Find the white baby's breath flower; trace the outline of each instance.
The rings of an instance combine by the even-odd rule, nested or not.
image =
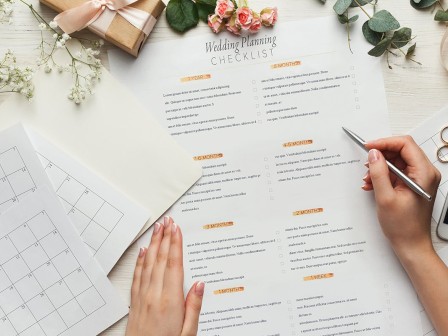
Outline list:
[[[47,26],[46,25],[45,23],[40,23],[38,26],[40,30],[45,30]]]
[[[61,41],[57,41],[56,43],[56,47],[58,48],[62,48],[64,45]]]
[[[59,35],[56,33],[55,32],[52,36],[54,39],[58,39]]]
[[[31,68],[27,67],[23,68],[16,66],[16,59],[11,51],[7,51],[2,60],[0,60],[0,80],[1,86],[4,91],[10,91],[22,94],[28,99],[32,99],[34,91],[34,87],[32,83],[32,78],[33,72]],[[0,94],[2,91],[0,89]]]
[[[50,73],[52,71],[52,67],[48,64],[46,64],[44,68],[44,70],[46,73]]]
[[[66,41],[70,39],[72,38],[67,34],[65,33],[62,34],[62,38],[65,42]]]
[[[55,21],[51,21],[49,24],[49,25],[52,29],[56,29],[58,26],[56,22]]]

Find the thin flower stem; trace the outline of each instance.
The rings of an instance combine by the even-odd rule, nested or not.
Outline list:
[[[358,6],[369,18],[370,19],[372,18],[363,7],[359,2],[358,0],[354,0],[355,2]]]

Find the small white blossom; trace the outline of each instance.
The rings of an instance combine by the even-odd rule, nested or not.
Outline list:
[[[46,64],[44,68],[44,70],[46,73],[50,73],[52,71],[52,67],[48,64]]]
[[[70,39],[72,38],[67,34],[65,33],[62,34],[62,38],[65,42],[66,41]]]
[[[4,91],[10,91],[22,94],[28,99],[32,99],[34,91],[34,87],[32,83],[32,78],[33,72],[30,67],[21,68],[16,65],[16,59],[12,52],[8,51],[0,62],[0,87],[2,87]]]
[[[55,33],[52,35],[54,39],[58,39],[59,35],[56,33]]]
[[[56,22],[55,21],[51,21],[49,24],[49,25],[52,29],[56,29],[58,26]]]
[[[40,23],[38,26],[40,30],[45,30],[47,26],[46,25],[45,23]]]

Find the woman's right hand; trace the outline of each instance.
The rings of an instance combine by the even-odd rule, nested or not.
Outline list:
[[[421,149],[410,136],[398,136],[371,141],[366,146],[369,150],[369,170],[365,178],[364,190],[374,190],[376,200],[378,217],[385,235],[390,241],[392,246],[399,257],[403,254],[412,254],[416,251],[433,251],[430,230],[432,211],[437,190],[441,177],[440,172],[435,168]],[[424,198],[418,195],[394,175],[390,173],[386,164],[385,157],[390,161],[432,196],[434,201],[429,202]]]

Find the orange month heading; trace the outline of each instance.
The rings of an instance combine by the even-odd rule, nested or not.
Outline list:
[[[221,157],[225,156],[221,153],[214,153],[216,154],[211,154],[196,156],[192,158],[196,161],[198,161],[207,160],[223,158]]]
[[[232,288],[229,288],[216,290],[213,292],[215,295],[226,294],[240,292],[244,291],[246,289],[243,287],[236,287]]]
[[[209,79],[211,78],[211,74],[201,74],[203,75],[190,76],[181,78],[180,81],[182,82],[186,82],[200,80],[204,80]]]
[[[203,226],[203,229],[207,230],[210,229],[214,229],[218,228],[229,227],[234,225],[234,222],[230,221],[228,222],[223,222],[211,224],[207,224]]]
[[[274,64],[272,64],[271,67],[273,69],[275,69],[287,67],[300,66],[302,64],[300,60],[299,62],[298,60],[296,61],[285,62]]]
[[[283,144],[283,147],[292,147],[297,146],[308,145],[313,143],[313,140],[309,139],[307,140],[303,140],[291,142],[288,142]]]
[[[311,214],[320,213],[324,211],[324,209],[322,208],[314,208],[312,209],[308,209],[300,210],[293,212],[293,216],[298,216]]]
[[[334,273],[328,273],[324,274],[320,274],[303,277],[304,281],[310,281],[323,279],[332,278],[334,277]]]

